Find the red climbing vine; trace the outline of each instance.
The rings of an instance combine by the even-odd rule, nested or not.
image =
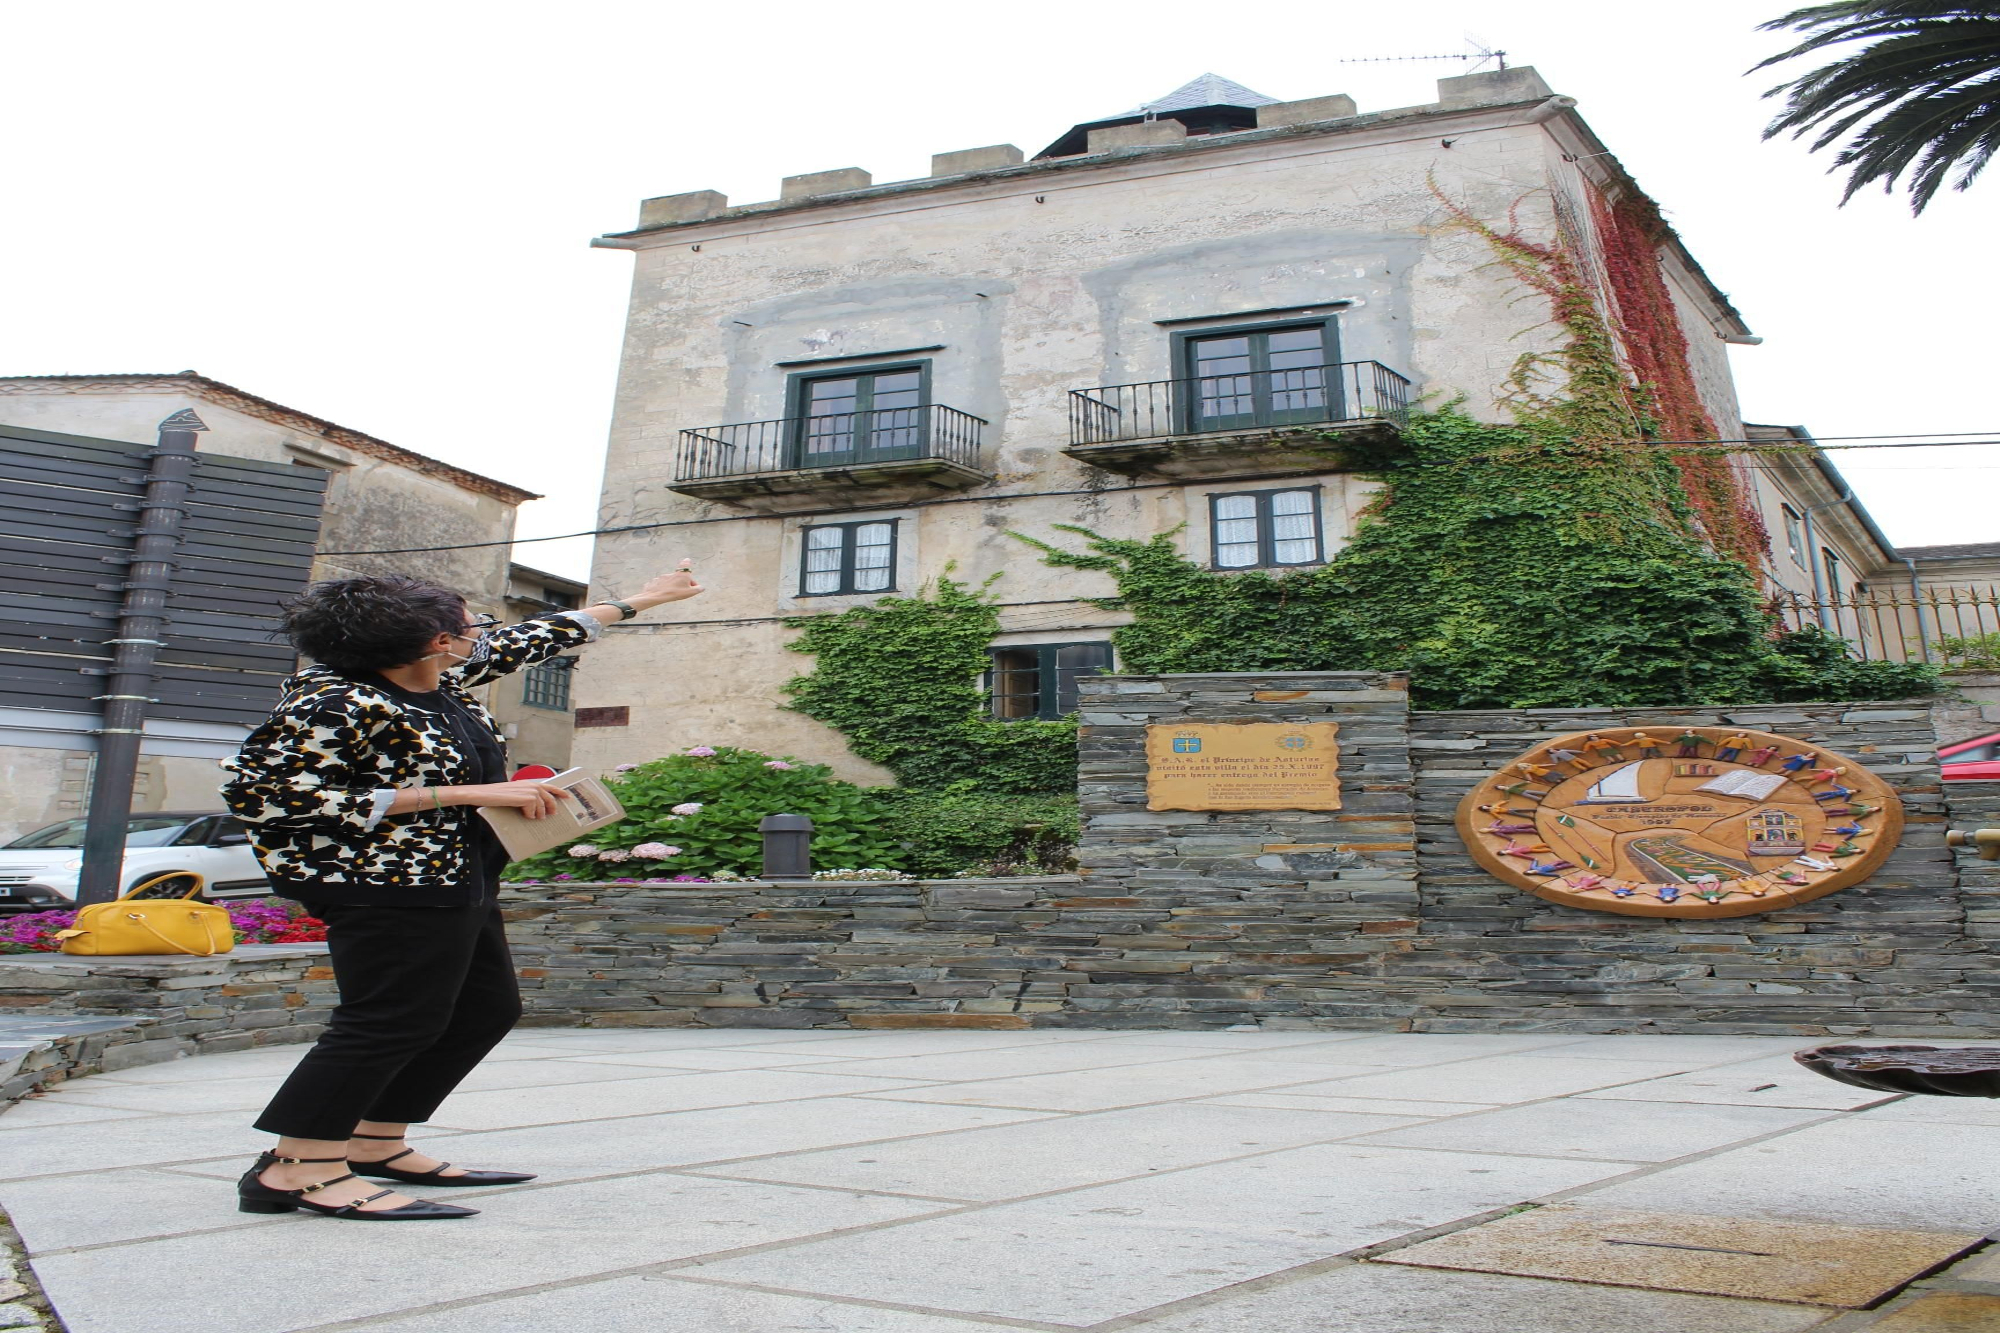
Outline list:
[[[1660,251],[1667,228],[1651,201],[1633,193],[1613,204],[1592,186],[1586,189],[1625,359],[1646,396],[1654,420],[1669,440],[1717,439],[1715,423],[1702,403],[1678,310],[1661,266]],[[1687,497],[1709,542],[1757,569],[1768,554],[1768,536],[1738,466],[1725,454],[1678,452],[1674,457]]]
[[[1558,420],[1580,446],[1638,438],[1715,439],[1717,429],[1701,402],[1683,329],[1658,256],[1667,226],[1649,202],[1637,195],[1613,205],[1593,187],[1585,186],[1609,291],[1600,291],[1576,257],[1587,243],[1557,200],[1554,240],[1530,240],[1511,211],[1504,231],[1445,196],[1433,183],[1432,190],[1457,222],[1482,237],[1508,272],[1550,301],[1554,323],[1567,335],[1559,350],[1522,356],[1511,380],[1517,410]],[[1694,527],[1705,542],[1756,570],[1764,563],[1769,540],[1739,470],[1725,455],[1678,452],[1671,455],[1685,506],[1669,517]],[[1552,370],[1562,381],[1557,393],[1540,390]]]

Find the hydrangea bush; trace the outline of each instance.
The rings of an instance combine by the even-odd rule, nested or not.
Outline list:
[[[555,850],[510,866],[508,879],[567,882],[704,881],[756,876],[762,865],[761,820],[772,813],[806,815],[814,821],[813,858],[820,865],[896,866],[903,849],[890,833],[886,805],[876,793],[834,777],[830,768],[733,747],[698,746],[643,764],[622,764],[605,779],[628,811],[625,820],[592,832],[589,842]]]

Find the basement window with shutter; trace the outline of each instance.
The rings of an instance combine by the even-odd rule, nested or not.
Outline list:
[[[1078,694],[1076,682],[1080,676],[1110,671],[1112,664],[1112,646],[1107,642],[1025,645],[993,648],[989,685],[993,715],[1003,720],[1057,719],[1076,711]]]

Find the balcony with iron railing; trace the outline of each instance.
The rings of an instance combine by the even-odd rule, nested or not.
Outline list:
[[[1315,472],[1362,467],[1398,445],[1410,408],[1411,382],[1374,360],[1312,366],[1262,370],[1074,390],[1070,394],[1071,444],[1065,451],[1071,458],[1114,471],[1194,479],[1243,473],[1247,466],[1262,472]]]
[[[984,484],[993,478],[982,466],[981,441],[984,420],[945,405],[919,405],[681,430],[674,491],[700,498],[725,500],[755,508],[795,509],[859,499],[897,501]]]

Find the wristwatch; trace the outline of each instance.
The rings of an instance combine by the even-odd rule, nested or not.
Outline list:
[[[628,603],[617,599],[607,598],[604,604],[609,605],[619,610],[626,619],[633,619],[639,614],[638,610]]]

